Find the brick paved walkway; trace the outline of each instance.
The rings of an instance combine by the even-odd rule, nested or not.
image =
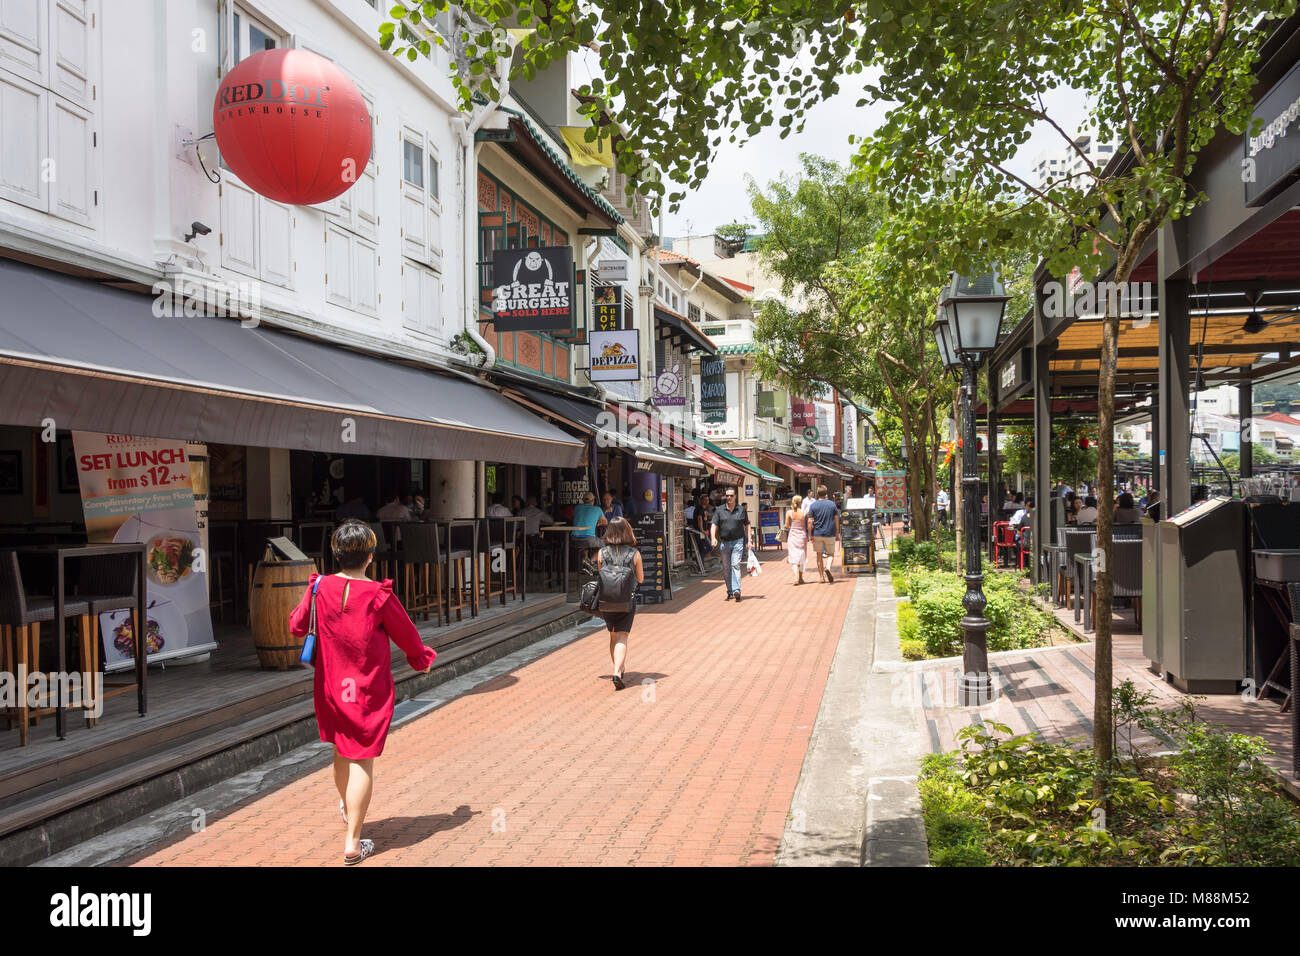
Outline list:
[[[639,611],[633,627],[624,692],[611,688],[607,633],[603,629],[486,684],[392,732],[376,765],[376,790],[363,835],[377,843],[370,865],[597,864],[770,865],[778,848],[855,580],[794,587],[775,550],[766,551],[764,574],[745,580],[743,603],[725,602],[718,577],[675,594],[675,600]],[[205,831],[153,848],[130,862],[137,864],[340,865],[343,831],[329,767],[210,819]]]

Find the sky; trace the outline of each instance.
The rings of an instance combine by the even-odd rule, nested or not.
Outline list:
[[[887,105],[876,102],[860,108],[855,105],[862,95],[858,88],[848,88],[813,108],[807,115],[803,132],[781,139],[776,124],[741,145],[723,141],[704,184],[688,194],[677,213],[665,211],[663,235],[673,237],[710,233],[715,227],[735,221],[752,222],[746,179],[751,176],[760,186],[800,169],[799,154],[814,153],[846,163],[854,151],[847,140],[850,134],[864,135],[872,131],[883,121]],[[1068,88],[1046,99],[1049,114],[1070,133],[1086,123],[1084,98]],[[1019,152],[1011,169],[1028,180],[1033,162],[1041,151],[1064,145],[1060,135],[1044,123]]]

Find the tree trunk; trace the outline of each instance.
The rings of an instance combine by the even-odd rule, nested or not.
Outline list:
[[[1095,567],[1096,597],[1094,605],[1096,615],[1095,646],[1094,754],[1101,771],[1094,780],[1093,794],[1095,799],[1103,798],[1107,775],[1112,757],[1113,734],[1112,695],[1112,632],[1111,627],[1113,588],[1112,567],[1112,532],[1114,513],[1114,404],[1119,318],[1110,302],[1103,324],[1098,396],[1098,514]]]

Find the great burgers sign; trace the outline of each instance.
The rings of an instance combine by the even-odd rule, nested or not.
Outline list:
[[[492,300],[493,324],[497,332],[548,330],[567,330],[573,328],[573,268],[572,249],[568,245],[538,248],[497,250],[494,254]]]

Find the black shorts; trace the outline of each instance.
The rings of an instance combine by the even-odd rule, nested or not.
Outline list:
[[[608,613],[602,614],[606,622],[607,629],[611,632],[627,632],[631,629],[635,615],[635,605],[632,609],[626,612]]]

